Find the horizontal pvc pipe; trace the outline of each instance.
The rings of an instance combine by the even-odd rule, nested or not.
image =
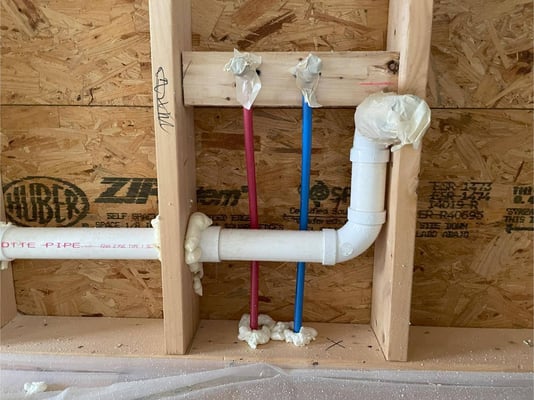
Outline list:
[[[223,229],[220,234],[219,247],[219,254],[222,260],[249,260],[254,258],[260,261],[268,260],[273,261],[291,261],[322,262],[322,255],[323,237],[322,232],[301,232],[309,234],[303,236],[300,231],[253,230],[249,230],[243,235],[244,230],[229,230]],[[297,252],[301,258],[295,258]],[[242,237],[247,235],[246,240]]]
[[[42,228],[18,227],[7,224],[0,224],[0,260],[7,261],[18,259],[159,259],[159,248],[156,237],[156,232],[154,228]]]
[[[217,227],[210,227],[201,233],[200,248],[200,257],[196,262],[247,261],[253,258],[259,261],[292,262],[310,262],[331,265],[354,258],[361,254],[372,245],[381,229],[382,225],[361,225],[349,221],[340,230],[326,229],[319,231],[286,231],[264,230],[224,229]]]
[[[200,262],[218,262],[224,260],[231,260],[242,261],[254,259],[260,261],[291,261],[322,262],[324,235],[322,231],[307,231],[236,229],[222,229],[217,226],[211,226],[201,233],[200,240]]]

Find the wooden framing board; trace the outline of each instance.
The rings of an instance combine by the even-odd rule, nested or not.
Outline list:
[[[410,327],[410,361],[403,363],[392,363],[385,361],[371,328],[367,325],[324,323],[309,323],[322,334],[305,348],[296,347],[282,342],[272,342],[260,349],[254,350],[236,340],[237,320],[201,320],[189,353],[179,358],[187,362],[204,361],[227,363],[266,363],[287,368],[325,368],[375,370],[388,369],[517,372],[528,372],[533,370],[533,354],[527,343],[534,337],[531,329],[492,329],[425,327]],[[0,352],[10,358],[27,354],[49,354],[63,357],[70,355],[85,357],[120,357],[126,362],[133,362],[137,359],[150,357],[154,364],[166,354],[160,339],[163,333],[163,321],[158,319],[117,318],[48,317],[19,315],[3,329]]]
[[[11,265],[7,262],[3,261],[1,266],[0,277],[0,327],[4,326],[16,316],[17,310],[14,287]],[[5,222],[6,218],[4,204],[4,199],[1,178],[0,176],[0,222]]]
[[[408,351],[411,295],[413,272],[415,233],[416,225],[417,189],[421,150],[408,146],[394,153],[389,172],[389,190],[386,207],[388,215],[386,224],[375,244],[375,255],[371,319],[371,324],[387,360],[407,361]],[[388,50],[400,51],[399,83],[399,92],[415,94],[423,98],[425,97],[430,49],[431,25],[433,4],[433,0],[391,0],[389,7],[388,38]]]
[[[7,265],[7,269],[2,270],[0,274],[0,294],[1,298],[0,300],[1,304],[0,317],[0,327],[2,327],[12,320],[16,316],[17,312],[14,289],[12,271],[10,263],[6,263]]]
[[[397,75],[399,54],[395,52],[313,52],[324,62],[317,91],[317,99],[322,106],[353,107],[358,104],[367,96],[380,90],[389,91],[397,91]],[[231,73],[223,71],[223,67],[234,55],[230,52],[184,52],[183,57],[183,84],[185,104],[195,106],[239,106],[235,92],[235,78]],[[263,87],[254,103],[255,106],[281,107],[289,106],[296,107],[301,105],[301,94],[290,71],[294,67],[310,53],[303,52],[255,52],[254,54],[262,58],[262,63],[258,70]]]
[[[192,340],[198,324],[198,299],[193,291],[191,274],[185,262],[183,245],[189,215],[193,212],[196,203],[194,133],[192,108],[184,108],[182,98],[181,65],[181,52],[191,49],[191,1],[151,0],[149,4],[150,16],[155,124],[159,209],[161,241],[161,255],[165,347],[167,354],[185,354]]]

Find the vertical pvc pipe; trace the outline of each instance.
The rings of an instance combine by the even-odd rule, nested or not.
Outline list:
[[[304,99],[302,97],[302,150],[301,173],[300,215],[299,230],[307,230],[308,226],[309,202],[310,178],[311,162],[312,140],[312,109]],[[305,276],[306,264],[298,261],[297,266],[294,318],[294,332],[299,333],[302,326]]]
[[[252,107],[248,109],[244,107],[243,110],[244,131],[245,153],[248,191],[250,222],[250,229],[256,229],[259,227],[257,203],[256,175],[255,170],[254,148],[253,125],[253,114]],[[254,330],[258,329],[259,291],[259,261],[251,261],[250,303],[250,328]]]

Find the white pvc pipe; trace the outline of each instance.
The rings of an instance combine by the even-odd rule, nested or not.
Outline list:
[[[384,204],[385,200],[386,166],[389,159],[389,150],[387,145],[356,135],[351,153],[352,168],[351,199],[346,224],[338,230],[326,229],[318,231],[256,230],[224,229],[217,227],[210,227],[196,230],[196,216],[192,217],[189,229],[198,233],[200,237],[186,243],[186,249],[190,253],[187,263],[204,262],[237,261],[242,260],[302,262],[320,262],[326,265],[331,265],[351,259],[361,254],[370,247],[378,235],[385,220]],[[198,221],[205,224],[205,216],[198,215]]]
[[[356,133],[350,155],[352,163],[351,186],[351,198],[347,216],[348,220],[346,224],[337,231],[336,263],[349,260],[361,254],[373,244],[377,237],[385,220],[386,212],[384,208],[387,166],[389,159],[389,145],[375,142]]]
[[[44,228],[18,227],[8,224],[0,224],[0,261],[10,261],[16,259],[159,259],[159,247],[156,235],[156,229],[152,228]]]
[[[244,261],[248,260],[267,261],[279,261],[296,262],[300,261],[311,262],[323,262],[323,248],[327,239],[322,231],[261,230],[255,229],[224,229],[214,226],[206,229],[201,235],[200,246],[201,252],[200,261],[208,261],[215,262],[226,260]]]

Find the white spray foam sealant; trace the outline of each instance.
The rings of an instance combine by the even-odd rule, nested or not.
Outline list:
[[[250,314],[244,314],[241,318],[239,324],[239,332],[238,339],[246,342],[252,349],[256,349],[258,344],[265,344],[272,340],[284,341],[300,347],[307,345],[317,337],[318,333],[315,329],[308,327],[302,327],[298,333],[293,332],[293,322],[275,322],[270,316],[263,314],[258,315],[258,324],[261,329],[255,330],[250,329]]]
[[[199,261],[201,256],[200,241],[201,232],[212,224],[212,220],[204,214],[196,212],[191,215],[189,220],[186,235],[184,249],[185,247],[185,259],[192,274],[194,292],[201,297],[203,294],[203,289],[201,281],[204,275],[203,264]]]
[[[263,344],[268,343],[271,338],[271,331],[275,324],[275,321],[269,316],[261,313],[258,317],[258,324],[261,329],[255,330],[250,328],[250,314],[244,314],[241,318],[239,324],[239,332],[238,339],[246,342],[252,349],[256,349],[258,344]]]
[[[47,384],[46,383],[41,381],[42,382],[29,382],[24,384],[24,389],[26,396],[30,396],[39,393],[45,392],[48,388]]]
[[[313,340],[317,337],[318,333],[314,328],[308,327],[302,327],[298,333],[293,331],[294,327],[293,322],[278,322],[272,330],[271,335],[271,340],[282,340],[300,347],[307,345]]]

